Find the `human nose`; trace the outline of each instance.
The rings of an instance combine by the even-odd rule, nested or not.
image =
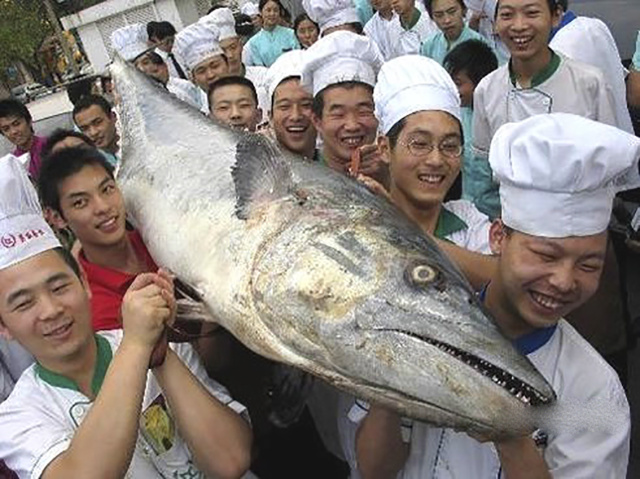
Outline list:
[[[236,105],[232,105],[231,108],[231,113],[230,117],[235,119],[240,117],[240,108]]]
[[[574,289],[576,284],[573,265],[568,262],[558,264],[554,269],[549,279],[549,282],[551,286],[561,293],[568,293]]]
[[[512,21],[511,25],[511,29],[517,31],[525,29],[527,26],[526,18],[522,14],[516,13]]]
[[[44,321],[48,320],[55,319],[61,315],[63,311],[63,307],[59,300],[49,293],[42,295],[39,299],[39,306],[38,315],[39,319]]]

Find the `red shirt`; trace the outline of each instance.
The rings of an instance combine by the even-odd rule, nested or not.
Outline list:
[[[81,249],[79,256],[79,262],[87,276],[92,295],[91,299],[92,321],[94,330],[108,330],[121,328],[120,310],[122,301],[125,293],[137,275],[122,272],[111,268],[99,266],[88,261]],[[148,271],[157,271],[158,267],[153,260],[144,244],[140,235],[136,230],[127,233],[137,257],[145,262]]]
[[[20,156],[26,153],[30,153],[30,162],[28,166],[28,171],[31,178],[35,181],[38,179],[42,161],[41,157],[41,153],[47,141],[45,137],[34,135],[32,145],[30,151],[23,150],[18,147],[11,153],[15,156]]]

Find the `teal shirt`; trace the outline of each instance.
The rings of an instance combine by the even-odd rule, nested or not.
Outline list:
[[[300,46],[296,37],[293,29],[277,26],[271,31],[262,30],[250,39],[248,44],[250,51],[250,60],[252,65],[269,67],[276,61],[279,56],[288,51],[299,49]]]
[[[421,54],[433,59],[442,65],[446,54],[461,43],[468,40],[480,40],[488,44],[485,38],[480,34],[466,26],[465,25],[458,39],[449,44],[445,37],[444,33],[440,31],[428,37],[423,43],[421,47]]]
[[[374,13],[371,5],[369,0],[353,0],[360,22],[363,26],[373,17]]]
[[[636,71],[640,71],[640,32],[639,30],[636,42],[636,48],[635,53],[632,60],[633,66]]]

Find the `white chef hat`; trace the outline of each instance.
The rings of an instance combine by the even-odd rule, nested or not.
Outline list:
[[[380,122],[380,129],[386,134],[399,121],[411,114],[419,111],[432,110],[445,111],[461,121],[461,114],[459,93],[457,88],[450,76],[440,64],[433,60],[420,55],[406,55],[391,60],[382,65],[374,91],[374,96],[376,115]]]
[[[29,179],[24,166],[14,155],[8,155],[0,159],[0,271],[45,251],[61,246],[54,233],[44,219],[35,189]]]
[[[265,82],[267,87],[270,104],[272,103],[274,94],[277,87],[281,83],[286,79],[293,77],[301,77],[305,50],[292,50],[281,55],[272,65],[267,72]]]
[[[174,44],[174,51],[184,65],[191,71],[199,64],[213,56],[223,55],[223,51],[218,43],[219,31],[212,25],[204,25],[200,23],[193,23],[176,34]]]
[[[240,10],[241,13],[249,16],[252,17],[260,14],[260,11],[258,5],[249,1],[243,5],[242,6]]]
[[[321,33],[327,29],[333,27],[350,23],[360,22],[359,16],[352,0],[303,0],[302,3],[304,9],[312,20],[318,24]]]
[[[206,26],[212,26],[218,30],[219,34],[218,40],[220,41],[236,37],[238,36],[235,29],[235,20],[232,12],[230,8],[224,7],[212,11],[207,15],[199,19],[198,23],[200,23]]]
[[[639,187],[638,163],[640,156],[640,139],[614,127],[571,114],[555,113],[534,116],[521,122],[503,125],[496,133],[491,143],[489,159],[495,178],[499,181],[502,207],[502,221],[511,228],[532,235],[553,238],[594,235],[605,231],[609,223],[615,194],[619,191]]]
[[[112,48],[115,49],[122,58],[128,61],[132,61],[145,52],[150,48],[146,26],[140,23],[136,23],[122,27],[112,32],[110,37]]]
[[[384,61],[375,43],[367,37],[346,31],[338,31],[320,39],[306,50],[302,73],[302,86],[315,95],[326,87],[336,83],[353,81],[367,84],[373,87],[375,85],[378,72]]]

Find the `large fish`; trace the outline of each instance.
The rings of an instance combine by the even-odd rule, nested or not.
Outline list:
[[[552,402],[554,391],[526,358],[519,354],[484,312],[465,279],[438,247],[392,205],[354,181],[323,166],[286,155],[265,137],[234,131],[213,122],[153,84],[139,72],[119,60],[111,68],[120,100],[123,160],[117,177],[129,212],[156,261],[195,289],[220,323],[250,349],[266,357],[302,369],[364,399],[384,404],[407,416],[445,426],[496,436],[526,432],[533,428],[532,407]]]

